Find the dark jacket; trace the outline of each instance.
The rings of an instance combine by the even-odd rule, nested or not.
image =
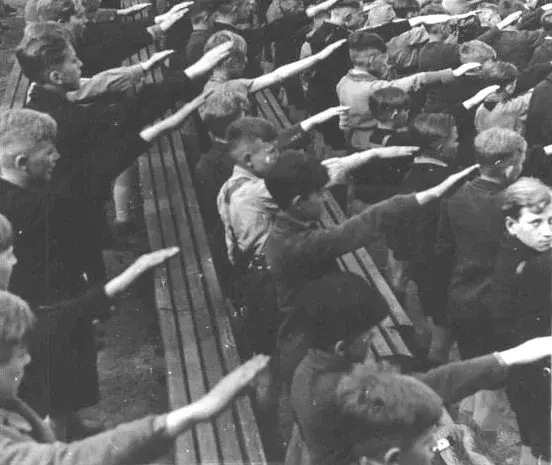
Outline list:
[[[346,253],[369,244],[381,235],[382,231],[386,230],[396,224],[399,218],[407,214],[415,214],[421,208],[414,195],[396,196],[369,207],[364,211],[333,228],[325,229],[317,223],[304,223],[283,212],[278,213],[273,221],[265,248],[267,260],[277,287],[279,306],[282,311],[290,311],[293,307],[293,301],[295,296],[308,281],[319,278],[332,271],[337,271],[336,259]]]
[[[337,387],[343,376],[349,372],[353,367],[345,358],[318,350],[311,349],[296,370],[291,387],[290,399],[295,420],[299,427],[301,435],[309,450],[312,465],[348,465],[351,461],[348,453],[351,449],[347,435],[342,431],[339,419],[336,393]],[[496,389],[504,382],[507,372],[506,368],[493,354],[466,361],[451,363],[425,373],[417,373],[411,374],[435,390],[443,398],[445,405],[456,402],[482,389]]]
[[[542,82],[535,86],[530,102],[527,116],[525,137],[529,146],[540,145],[545,146],[552,143],[552,75],[548,75]]]
[[[496,50],[499,60],[508,61],[515,65],[519,70],[523,70],[527,68],[530,62],[533,53],[536,48],[541,45],[545,37],[545,33],[541,31],[522,31],[505,29],[493,36],[486,42]]]
[[[529,66],[536,64],[543,63],[550,63],[552,60],[552,38],[548,36],[543,39],[542,44],[535,48],[530,61]]]

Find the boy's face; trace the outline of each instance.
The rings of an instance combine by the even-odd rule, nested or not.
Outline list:
[[[76,37],[82,37],[87,24],[89,20],[85,10],[82,6],[77,6],[75,14],[71,15],[67,24],[68,29],[74,33]]]
[[[526,207],[522,207],[520,214],[518,219],[508,217],[506,221],[506,226],[510,234],[517,237],[523,243],[529,247],[539,252],[544,252],[550,250],[552,246],[552,205],[548,205],[541,213],[535,213]]]
[[[63,87],[67,92],[77,90],[80,88],[81,69],[83,63],[79,60],[73,47],[69,45],[64,62],[56,67],[50,73],[50,81],[54,84]]]
[[[13,398],[17,396],[17,392],[22,381],[25,367],[31,360],[31,358],[24,343],[19,343],[13,350],[11,359],[5,364],[0,364],[0,398]]]
[[[7,290],[9,286],[10,280],[14,267],[17,263],[17,259],[15,255],[13,246],[11,246],[0,253],[0,290]]]
[[[407,125],[407,124],[409,117],[409,109],[407,108],[396,112],[392,119],[394,128],[401,128]]]
[[[42,141],[34,146],[27,154],[24,161],[25,162],[19,166],[25,171],[29,181],[33,184],[44,184],[50,180],[57,161],[59,158],[59,153],[53,143],[49,141]]]
[[[260,178],[264,178],[273,167],[279,152],[273,142],[267,142],[257,138],[254,142],[249,144],[247,150],[248,153],[246,159],[247,169]]]

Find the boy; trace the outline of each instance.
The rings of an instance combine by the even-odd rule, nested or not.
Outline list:
[[[501,246],[496,262],[492,282],[491,312],[495,338],[494,347],[499,350],[528,338],[551,335],[552,265],[552,192],[550,187],[533,178],[521,178],[504,190],[502,209],[508,234]],[[522,442],[522,463],[533,463],[540,457],[550,462],[550,358],[548,360],[518,368],[510,374],[506,391],[511,406],[516,414]]]
[[[75,232],[73,220],[80,214],[79,205],[72,199],[90,196],[105,196],[114,178],[147,149],[150,141],[175,128],[205,100],[200,97],[171,116],[137,133],[131,133],[116,141],[108,141],[105,146],[86,154],[72,166],[64,179],[52,179],[52,173],[59,155],[55,147],[56,123],[47,115],[30,110],[11,110],[0,113],[0,212],[8,218],[17,234],[13,245],[19,261],[12,277],[11,289],[29,300],[33,306],[45,305],[79,295],[88,281],[85,271],[88,264],[85,248]],[[62,345],[51,349],[60,355],[57,363],[49,366],[41,363],[41,370],[58,369],[52,377],[47,373],[37,373],[43,383],[35,388],[51,396],[46,405],[36,398],[37,408],[44,413],[58,414],[59,420],[72,416],[72,412],[96,402],[98,398],[96,360],[92,323],[89,319],[66,335]],[[63,370],[65,358],[69,364],[77,363],[77,370]],[[48,377],[55,388],[49,389]],[[36,355],[46,357],[47,351]]]
[[[372,116],[369,107],[369,98],[376,90],[387,87],[396,87],[406,91],[417,90],[424,85],[437,82],[449,82],[480,65],[472,64],[466,64],[454,70],[450,69],[427,73],[422,73],[396,80],[386,80],[389,69],[387,63],[387,47],[383,41],[378,35],[365,31],[358,31],[350,35],[349,43],[350,57],[353,67],[339,82],[336,88],[340,103],[351,108],[347,116],[346,122],[343,126],[351,147],[357,150],[362,150],[370,146],[370,138],[376,126],[376,122]]]
[[[90,465],[107,465],[143,463],[156,460],[172,443],[174,439],[197,423],[211,420],[224,410],[256,377],[267,365],[268,357],[260,355],[237,368],[220,381],[213,389],[197,402],[163,415],[154,415],[122,425],[96,436],[71,443],[57,442],[54,433],[35,411],[18,397],[19,386],[24,379],[24,371],[30,360],[27,343],[36,319],[26,302],[9,292],[0,291],[0,435],[0,465],[47,464],[56,463],[70,465],[86,463]]]
[[[313,157],[301,152],[289,151],[283,153],[276,161],[265,181],[266,186],[275,202],[281,210],[272,221],[269,236],[265,244],[266,257],[277,286],[278,298],[281,311],[290,311],[293,307],[293,301],[298,291],[309,281],[336,269],[336,259],[345,253],[367,245],[381,234],[382,229],[392,228],[403,215],[416,214],[423,205],[438,198],[457,182],[474,169],[474,167],[451,176],[447,181],[426,191],[411,196],[397,196],[368,208],[333,229],[322,229],[317,224],[323,208],[322,197],[324,188],[330,179],[327,168]]]
[[[351,273],[331,273],[305,286],[298,299],[294,314],[289,318],[287,328],[290,334],[302,333],[304,337],[302,351],[307,351],[294,373],[291,385],[290,397],[294,418],[313,465],[326,464],[348,464],[351,458],[350,436],[339,421],[339,408],[336,390],[341,380],[357,364],[373,363],[377,361],[370,349],[376,325],[387,316],[388,310],[380,295],[365,280]],[[425,373],[417,373],[413,375],[435,389],[444,400],[444,404],[450,404],[484,387],[493,387],[504,383],[509,366],[531,362],[551,354],[550,338],[539,338],[522,346],[495,354],[491,354],[468,361],[452,363]],[[297,462],[290,460],[293,456],[291,449],[285,464],[290,465]],[[293,346],[293,351],[297,351],[297,346]]]

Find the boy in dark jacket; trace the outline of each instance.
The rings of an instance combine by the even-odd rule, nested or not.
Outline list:
[[[535,178],[521,178],[505,190],[502,208],[508,237],[503,241],[496,261],[491,292],[492,298],[491,312],[493,323],[495,349],[499,350],[525,339],[551,335],[552,281],[552,189]],[[550,461],[550,358],[544,361],[517,368],[510,373],[506,391],[511,406],[516,414],[523,446],[522,455],[530,453],[535,457]]]

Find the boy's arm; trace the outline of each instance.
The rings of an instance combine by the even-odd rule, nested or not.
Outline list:
[[[251,93],[255,93],[265,88],[270,87],[290,77],[308,69],[326,58],[338,48],[342,46],[347,41],[344,39],[330,45],[320,52],[316,54],[306,58],[283,66],[269,73],[252,80],[252,83],[249,92]]]
[[[113,465],[147,463],[151,462],[167,451],[176,437],[198,423],[211,420],[220,414],[236,397],[240,395],[267,365],[270,357],[258,355],[240,366],[227,375],[209,392],[195,402],[164,415],[149,416],[139,420],[121,425],[113,429],[85,439],[67,444],[59,442],[51,443],[38,443],[32,440],[22,441],[19,433],[8,427],[0,426],[0,447],[4,457],[9,457],[10,465],[79,465],[85,463],[89,465]]]

